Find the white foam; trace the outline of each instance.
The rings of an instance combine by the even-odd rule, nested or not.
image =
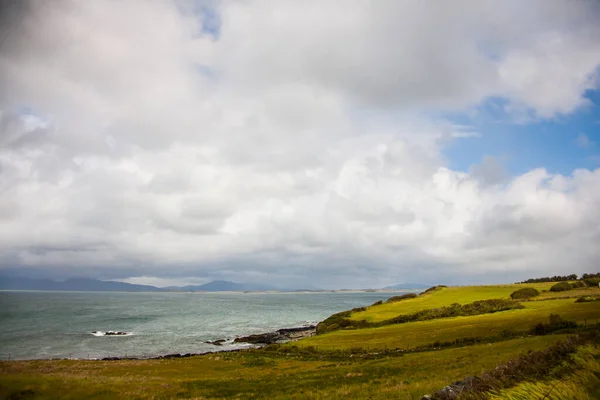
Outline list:
[[[116,335],[117,331],[105,331],[107,332],[99,331],[92,331],[91,334],[98,337],[107,336],[113,336],[117,337],[122,336],[132,336],[134,332],[124,332]]]

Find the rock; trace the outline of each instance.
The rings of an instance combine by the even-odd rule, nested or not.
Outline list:
[[[211,341],[207,341],[204,343],[211,344],[217,346],[221,346],[227,341],[224,339],[217,339],[219,340]]]
[[[458,381],[451,385],[449,385],[438,391],[434,393],[434,398],[438,399],[447,400],[451,400],[458,399],[463,392],[471,389],[478,378],[473,376],[469,376],[460,381]]]
[[[457,399],[459,395],[461,390],[460,387],[456,387],[453,385],[449,385],[440,390],[435,393],[436,397],[438,397],[445,400],[452,400]]]
[[[293,328],[286,328],[280,329],[274,332],[270,332],[261,334],[257,334],[236,338],[233,343],[241,343],[262,344],[266,345],[291,341],[298,340],[305,337],[313,336],[316,332],[316,326],[309,326]]]
[[[257,334],[236,338],[233,343],[241,343],[262,344],[273,344],[284,338],[278,333],[276,332],[269,332],[271,333]]]
[[[108,331],[104,334],[108,336],[119,335],[125,335],[129,334],[127,332],[117,331]]]
[[[291,328],[281,329],[276,331],[281,335],[292,341],[301,339],[307,337],[314,336],[316,333],[316,326],[312,325],[310,326]]]
[[[420,400],[431,400],[432,398],[432,396],[430,395],[425,395],[423,396],[422,396]]]

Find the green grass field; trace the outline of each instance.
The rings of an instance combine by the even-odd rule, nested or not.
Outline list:
[[[532,287],[540,291],[549,289],[554,283],[539,283],[535,284],[521,284],[486,286],[448,287],[418,297],[413,299],[404,300],[399,302],[368,307],[366,311],[353,313],[350,320],[365,320],[371,322],[378,322],[390,319],[399,315],[409,314],[426,309],[432,308],[436,308],[449,305],[453,303],[465,304],[480,300],[504,298],[508,298],[512,292],[524,287]],[[596,287],[560,292],[545,292],[540,294],[539,299],[559,297],[567,297],[588,294],[592,294],[600,296],[600,289]]]
[[[352,330],[339,330],[279,346],[240,352],[222,353],[179,359],[157,360],[83,361],[20,361],[0,362],[0,399],[163,399],[182,398],[205,399],[235,398],[252,399],[417,399],[467,376],[478,375],[525,352],[541,350],[565,338],[565,334],[528,337],[528,332],[536,323],[547,323],[551,313],[592,328],[600,321],[600,301],[576,303],[574,297],[581,295],[600,296],[600,288],[586,288],[557,293],[544,292],[534,301],[523,301],[524,308],[472,316],[444,318]],[[353,313],[352,318],[380,321],[400,315],[456,303],[465,304],[480,300],[510,297],[510,293],[525,285],[546,291],[553,283],[510,285],[444,288],[417,298],[368,308],[365,312]],[[558,382],[564,393],[575,393],[574,389],[560,379],[552,381],[522,382],[494,394],[494,399],[521,399],[541,388],[547,389]],[[593,374],[588,374],[583,366],[594,365],[595,356],[581,364],[582,375],[573,375],[573,379],[578,379],[577,396],[592,394],[599,388]],[[441,348],[437,343],[475,337],[491,339],[487,343]],[[391,350],[413,348],[420,347],[418,352],[400,352]],[[590,354],[600,354],[600,350],[594,346]],[[515,331],[524,337],[515,338]]]
[[[510,340],[490,345],[478,345],[371,360],[351,359],[344,361],[295,359],[291,356],[278,352],[223,353],[186,359],[130,361],[31,361],[0,363],[0,398],[73,399],[156,399],[189,398],[201,399],[234,397],[248,399],[274,398],[279,399],[414,399],[468,375],[479,374],[524,352],[543,349],[559,340],[561,335]]]
[[[375,328],[369,328],[354,330],[341,330],[312,337],[289,345],[304,346],[315,346],[321,349],[347,349],[355,347],[386,348],[407,348],[426,345],[438,341],[451,341],[461,338],[495,336],[506,330],[527,332],[534,324],[547,322],[550,313],[558,314],[567,319],[582,323],[585,321],[590,324],[600,323],[600,302],[580,303],[575,303],[574,299],[561,299],[544,301],[524,302],[525,309],[505,311],[496,313],[465,317],[446,318],[434,320],[392,325]]]

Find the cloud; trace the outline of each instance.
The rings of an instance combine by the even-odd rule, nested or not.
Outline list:
[[[577,138],[576,137],[575,143],[578,147],[587,148],[593,145],[593,142],[590,140],[588,136],[583,133],[580,133]]]
[[[511,177],[503,164],[501,159],[493,156],[484,156],[481,162],[470,167],[470,173],[473,178],[477,179],[484,184],[497,184],[506,182]]]
[[[308,284],[325,287],[385,285],[397,281],[427,281],[493,278],[594,270],[600,218],[594,206],[600,199],[600,171],[580,170],[564,177],[537,170],[510,178],[496,158],[485,158],[468,172],[450,170],[442,154],[445,145],[466,135],[464,128],[434,116],[447,111],[468,113],[488,98],[502,98],[511,110],[551,119],[585,106],[585,91],[596,86],[600,58],[598,8],[594,2],[541,1],[532,3],[471,1],[433,8],[421,2],[232,2],[214,3],[126,2],[118,3],[61,1],[51,7],[35,1],[2,12],[8,31],[0,45],[0,268],[50,272],[57,276],[85,275],[121,279],[140,277],[162,280],[225,278],[242,281],[262,279],[279,285]]]

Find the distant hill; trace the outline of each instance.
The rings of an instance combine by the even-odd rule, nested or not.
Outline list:
[[[227,281],[214,281],[201,285],[191,285],[180,287],[175,286],[163,288],[147,285],[131,284],[122,282],[110,281],[105,281],[88,278],[73,278],[62,281],[55,281],[48,279],[39,279],[20,277],[5,277],[0,277],[0,290],[38,290],[61,291],[111,291],[134,292],[190,291],[205,291],[209,292],[222,291],[257,291],[278,290],[278,288],[264,284],[242,283],[238,283]]]
[[[20,277],[0,277],[0,289],[5,290],[40,290],[63,291],[125,291],[129,292],[152,291],[162,291],[162,289],[153,286],[145,285],[130,284],[122,282],[108,281],[104,281],[88,278],[73,278],[62,281],[55,281],[48,279],[39,279]]]
[[[206,291],[210,292],[219,291],[258,291],[281,290],[273,286],[263,284],[245,283],[237,283],[229,281],[216,280],[202,285],[192,285],[180,287],[173,287],[167,288],[172,290],[195,291]]]
[[[406,289],[426,289],[432,286],[434,285],[432,285],[419,283],[401,283],[403,284],[392,285],[394,286],[389,286],[382,288],[385,290]]]

